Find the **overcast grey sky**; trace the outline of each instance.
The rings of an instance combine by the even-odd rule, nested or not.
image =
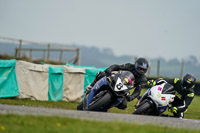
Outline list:
[[[174,58],[183,59],[190,55],[194,55],[200,59],[200,0],[0,0],[0,36],[12,37],[26,40],[44,42],[53,42],[67,44],[74,43],[87,46],[96,46],[100,48],[111,48],[115,55],[128,55],[145,56],[151,58],[162,57],[166,59],[170,59]]]

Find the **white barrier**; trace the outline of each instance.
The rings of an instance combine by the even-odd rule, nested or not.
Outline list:
[[[16,74],[19,91],[19,96],[17,97],[22,99],[25,98],[37,100],[48,100],[48,92],[49,86],[48,88],[49,69],[49,65],[43,65],[31,63],[24,61],[16,61]],[[85,70],[84,68],[80,68],[68,67],[63,65],[64,69],[63,86],[63,101],[74,101],[79,102],[81,101],[84,89],[84,82]]]

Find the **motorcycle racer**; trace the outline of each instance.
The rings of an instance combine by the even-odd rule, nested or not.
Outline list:
[[[127,106],[127,102],[133,100],[139,96],[141,92],[141,89],[146,85],[147,79],[145,75],[145,74],[147,71],[149,66],[148,61],[144,58],[138,58],[135,63],[135,64],[128,63],[121,65],[114,64],[109,67],[103,72],[101,72],[97,73],[95,80],[88,86],[86,88],[87,92],[88,91],[93,87],[96,82],[104,76],[106,75],[110,75],[112,71],[126,70],[132,72],[135,77],[135,89],[133,93],[129,96],[126,97],[122,103],[122,104],[119,105],[118,108],[123,109],[125,109]]]
[[[180,118],[184,118],[184,112],[186,112],[193,99],[195,95],[194,90],[196,78],[191,74],[186,74],[183,78],[183,80],[181,80],[178,78],[169,79],[165,79],[167,82],[174,86],[175,92],[176,90],[176,95],[173,102],[171,103],[172,107],[170,107],[170,111],[172,112],[174,117]],[[146,83],[149,85],[155,85],[156,83],[156,81],[151,80]]]

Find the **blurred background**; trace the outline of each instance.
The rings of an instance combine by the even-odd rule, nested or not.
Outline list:
[[[199,52],[200,46],[200,40],[199,36],[200,32],[200,12],[200,0],[170,0],[166,1],[162,0],[109,0],[99,0],[95,1],[91,0],[45,0],[41,1],[37,0],[32,1],[22,0],[15,1],[9,0],[0,0],[0,55],[6,55],[12,56],[17,58],[21,57],[25,57],[30,61],[39,60],[51,60],[64,63],[70,62],[79,65],[101,67],[107,67],[113,64],[134,63],[135,59],[141,57],[145,57],[150,63],[150,68],[147,74],[148,76],[181,77],[187,73],[191,73],[196,76],[199,81],[200,77],[200,56]],[[2,56],[1,59],[6,57]]]

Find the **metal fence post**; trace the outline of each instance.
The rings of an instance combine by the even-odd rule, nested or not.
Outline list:
[[[158,60],[157,65],[157,77],[161,76],[160,75],[160,60]]]
[[[80,49],[78,47],[77,52],[77,65],[80,65]]]
[[[22,44],[22,40],[19,40],[19,45],[18,56],[16,57],[20,58],[21,50]]]
[[[47,61],[49,61],[50,55],[50,44],[48,44],[48,48],[47,55],[48,53],[47,57]]]
[[[182,79],[184,67],[184,60],[182,60],[181,68],[180,75],[180,79]]]

